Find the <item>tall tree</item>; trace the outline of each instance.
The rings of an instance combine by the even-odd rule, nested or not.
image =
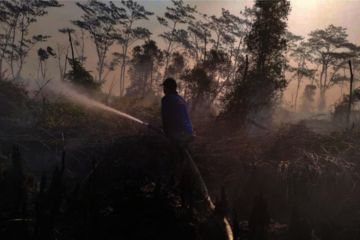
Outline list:
[[[112,2],[110,4],[112,11],[112,15],[116,21],[116,25],[114,37],[115,37],[122,50],[120,53],[116,52],[113,54],[115,58],[114,61],[116,62],[120,62],[120,77],[119,81],[120,91],[120,96],[124,95],[125,87],[125,81],[126,69],[129,47],[135,42],[140,39],[149,39],[151,32],[147,29],[143,27],[135,26],[139,21],[144,20],[148,20],[153,13],[146,10],[143,6],[132,0],[121,0],[121,7],[119,7]]]
[[[36,22],[38,18],[47,14],[47,9],[53,7],[58,7],[63,6],[56,0],[43,1],[33,0],[4,0],[0,2],[0,79],[4,79],[5,63],[7,63],[9,72],[12,79],[18,79],[21,75],[22,70],[27,56],[31,49],[39,42],[45,41],[50,37],[46,35],[37,35],[31,36],[29,30],[31,26]]]
[[[97,0],[90,0],[85,3],[76,2],[77,6],[80,7],[84,14],[81,16],[81,20],[76,20],[72,21],[73,24],[84,30],[88,32],[95,46],[97,57],[97,69],[98,73],[97,80],[101,84],[104,80],[104,73],[105,69],[108,65],[106,59],[109,48],[113,45],[114,41],[113,35],[114,33],[114,27],[116,23],[112,15],[112,10],[109,4],[104,3]]]
[[[35,96],[39,95],[42,91],[47,85],[51,80],[51,78],[47,78],[47,60],[51,57],[52,57],[56,58],[56,54],[53,49],[49,46],[45,49],[41,48],[38,49],[37,54],[39,58],[39,64],[37,78],[35,81],[38,86],[38,90],[36,92]],[[41,73],[41,77],[40,79],[40,75]]]
[[[290,10],[290,2],[287,0],[275,0],[271,1],[257,0],[254,5],[254,20],[250,31],[245,40],[249,57],[248,65],[246,62],[243,70],[239,69],[243,73],[235,82],[231,90],[225,98],[225,113],[231,116],[235,120],[245,120],[249,114],[261,114],[269,112],[274,103],[278,100],[279,94],[286,86],[286,82],[284,74],[285,62],[285,52],[287,45],[286,34],[287,24],[286,20]]]
[[[230,46],[235,42],[235,38],[233,34],[234,27],[236,28],[241,26],[237,26],[239,18],[236,16],[230,13],[228,10],[222,9],[222,13],[219,17],[215,16],[211,16],[211,21],[209,24],[214,34],[215,35],[213,40],[212,41],[214,45],[213,47],[215,50],[219,50],[221,48],[226,50],[226,46]]]
[[[309,61],[311,58],[311,51],[306,45],[303,37],[295,35],[289,32],[287,33],[288,47],[288,61],[287,59],[288,64],[287,69],[291,75],[290,79],[288,83],[294,79],[296,80],[296,89],[294,99],[293,107],[295,112],[297,109],[299,92],[304,78],[313,78],[316,71],[315,69],[311,69],[308,65]]]
[[[163,53],[158,47],[155,41],[151,40],[147,40],[142,46],[137,46],[133,48],[132,57],[130,62],[129,75],[131,80],[130,85],[127,89],[127,95],[137,97],[144,97],[147,93],[151,92],[155,92],[154,89],[155,79],[158,79],[158,75],[161,73],[158,70],[163,63]]]
[[[297,82],[296,86],[296,90],[294,102],[294,111],[298,110],[297,109],[298,98],[301,85],[304,78],[307,78],[311,79],[313,78],[316,71],[316,69],[312,69],[308,67],[307,61],[309,54],[308,48],[304,47],[304,42],[300,42],[299,46],[291,53],[291,55],[296,62],[296,66],[291,69],[294,73],[294,77],[295,77]]]
[[[193,114],[197,110],[200,103],[204,103],[202,107],[209,107],[209,102],[212,86],[213,80],[204,68],[196,66],[191,69],[187,69],[182,76],[182,78],[187,86],[188,92],[188,97],[191,103],[191,111]]]
[[[319,108],[320,112],[324,110],[326,106],[326,91],[339,81],[339,70],[347,63],[348,59],[356,56],[356,51],[359,51],[358,47],[347,40],[346,28],[338,26],[330,25],[324,29],[321,29],[313,31],[309,34],[309,38],[306,44],[311,50],[311,58],[314,64],[318,65],[320,68],[320,73],[316,83],[320,91]]]
[[[192,16],[196,13],[196,7],[190,6],[189,4],[185,4],[183,0],[172,0],[173,6],[171,7],[167,7],[165,12],[164,17],[158,17],[159,23],[167,28],[167,30],[159,36],[164,39],[167,43],[167,47],[165,51],[166,56],[165,65],[164,76],[168,75],[168,68],[170,61],[174,45],[178,43],[183,44],[188,44],[188,32],[185,30],[180,28],[180,25],[187,24],[196,17]]]
[[[69,55],[68,54],[69,49],[71,49],[71,56],[73,59],[73,55],[79,60],[82,65],[84,64],[86,59],[85,52],[85,35],[86,33],[84,29],[80,28],[80,33],[74,29],[65,27],[60,29],[59,28],[59,32],[65,34],[68,39],[69,43],[62,46],[62,47],[66,49],[65,55]]]
[[[181,74],[186,67],[187,66],[186,62],[186,58],[184,53],[177,52],[173,52],[172,55],[172,57],[168,67],[168,71],[169,75],[173,76],[176,78],[180,77]]]
[[[84,66],[85,57],[84,54],[84,33],[82,29],[81,34],[81,43],[78,42],[78,38],[75,34],[76,30],[69,28],[58,29],[62,33],[67,34],[69,43],[67,48],[64,65],[61,64],[61,56],[58,57],[58,63],[60,72],[61,80],[68,80],[74,84],[83,88],[89,90],[95,91],[100,89],[101,82],[96,82],[94,78],[89,71],[86,70]],[[67,72],[67,61],[73,69]],[[71,51],[71,57],[68,56],[69,47]],[[74,34],[76,37],[75,42],[73,39]],[[77,56],[75,56],[75,51],[76,53]],[[80,48],[80,50],[76,49]]]
[[[246,46],[244,43],[244,38],[250,30],[251,24],[251,19],[253,16],[253,11],[249,8],[245,8],[245,10],[240,12],[240,16],[233,15],[228,10],[222,9],[222,15],[219,17],[213,16],[211,17],[212,21],[210,24],[212,27],[215,38],[213,40],[213,46],[211,50],[213,56],[215,54],[219,56],[226,54],[228,59],[225,65],[226,61],[221,61],[221,65],[215,64],[221,67],[216,70],[217,74],[213,77],[216,81],[217,89],[212,98],[214,102],[220,94],[221,97],[227,89],[226,87],[233,82],[236,76],[240,65],[244,64]],[[211,61],[215,59],[221,60],[221,58],[213,58]]]
[[[211,33],[210,26],[208,22],[204,22],[200,20],[196,20],[198,21],[190,21],[189,24],[188,28],[189,38],[189,44],[188,50],[193,57],[194,57],[196,62],[205,61],[208,49],[211,43]]]
[[[68,62],[69,46],[57,43],[57,60],[59,72],[61,82],[65,80],[65,75],[67,71]]]
[[[286,49],[287,44],[286,35],[287,24],[286,20],[290,10],[290,2],[286,0],[276,0],[272,1],[258,0],[255,3],[255,20],[252,26],[252,28],[246,39],[247,46],[250,53],[251,60],[255,64],[254,67],[255,73],[260,75],[261,77],[265,77],[269,73],[274,76],[263,81],[268,84],[276,86],[277,85],[282,86],[284,79],[282,74],[284,58],[284,52]]]
[[[68,80],[72,83],[84,89],[89,90],[94,92],[95,91],[99,90],[101,86],[101,83],[94,80],[94,78],[89,71],[85,69],[85,68],[79,59],[76,58],[75,60],[69,59],[70,64],[71,62],[72,69],[68,71],[65,75],[66,80]]]
[[[69,43],[65,46],[67,47],[60,47],[62,46],[58,45],[58,64],[60,75],[61,80],[63,81],[65,80],[65,76],[67,72],[67,64],[70,59],[70,63],[75,63],[75,55],[74,46],[72,38],[72,34],[76,33],[75,32],[75,30],[71,28],[63,28],[58,30],[60,32],[67,35]],[[71,49],[71,58],[68,57],[69,53],[69,49]],[[65,53],[64,62],[63,64],[62,62],[62,58]],[[81,59],[84,60],[84,58],[82,55]],[[63,48],[66,48],[66,52],[64,51],[65,49]],[[72,67],[74,68],[75,66],[73,65]]]
[[[47,61],[49,57],[49,53],[45,50],[43,48],[39,48],[38,51],[39,62],[38,75],[37,80],[40,80],[40,78],[39,74],[41,74],[42,79],[45,83],[46,79],[46,61]]]

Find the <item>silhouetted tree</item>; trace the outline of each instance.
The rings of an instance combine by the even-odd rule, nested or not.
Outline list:
[[[47,78],[46,76],[47,72],[47,61],[49,58],[50,57],[56,57],[56,53],[54,53],[54,51],[49,45],[46,49],[46,50],[42,48],[39,48],[37,54],[38,54],[39,62],[38,72],[36,82],[38,86],[38,88],[35,95],[36,96],[42,92],[42,91],[51,80],[51,78]],[[40,77],[39,73],[40,75],[41,73],[41,79]]]
[[[297,105],[299,92],[303,78],[313,78],[316,70],[308,67],[308,63],[311,58],[310,49],[306,45],[301,36],[297,36],[289,32],[288,32],[287,36],[288,40],[289,61],[295,61],[295,66],[288,65],[287,69],[292,75],[290,81],[295,78],[297,82],[294,103],[293,107],[295,112],[297,109]]]
[[[77,85],[89,90],[99,90],[102,83],[100,82],[96,82],[94,78],[89,71],[86,70],[83,63],[85,59],[84,54],[84,43],[82,43],[81,50],[81,55],[77,57],[75,55],[76,44],[74,42],[72,37],[76,30],[69,28],[58,29],[60,32],[68,35],[68,39],[69,43],[66,54],[65,59],[66,63],[62,67],[59,56],[58,61],[60,73],[62,80],[68,80]],[[69,72],[66,72],[67,60],[72,68]],[[70,47],[71,53],[71,58],[67,55]],[[83,29],[82,32],[83,34]]]
[[[46,50],[42,48],[40,48],[38,49],[39,65],[39,70],[37,71],[40,71],[42,78],[43,81],[47,80],[46,79],[46,62],[50,56],[55,57],[56,57],[56,54],[54,53],[52,48],[48,46]],[[38,78],[39,80],[39,77]]]
[[[171,7],[167,7],[165,12],[164,17],[157,17],[160,24],[169,29],[159,36],[164,39],[167,43],[167,47],[165,51],[166,56],[165,65],[164,76],[168,75],[168,68],[170,61],[174,45],[178,43],[188,46],[188,33],[186,30],[179,28],[179,25],[186,24],[195,18],[193,15],[196,11],[196,7],[193,7],[188,4],[184,4],[183,0],[172,0],[173,6]]]
[[[70,45],[66,44],[67,45],[63,45],[58,43],[57,46],[57,53],[58,51],[57,57],[58,67],[60,76],[60,80],[63,81],[65,80],[65,75],[67,71],[68,58]],[[75,31],[72,29],[60,29],[59,31],[63,33],[67,33],[70,31]]]
[[[213,43],[213,47],[216,51],[220,49],[225,50],[230,50],[239,39],[236,38],[240,37],[244,37],[243,30],[244,30],[243,25],[243,20],[237,16],[231,14],[229,10],[222,9],[222,14],[218,17],[214,16],[214,15],[210,17],[211,21],[209,23],[210,28],[213,30],[214,35],[214,39],[211,39],[212,43]]]
[[[219,50],[213,49],[212,49],[208,52],[206,60],[199,66],[202,66],[208,73],[213,79],[215,84],[218,89],[214,94],[214,98],[220,93],[222,85],[220,82],[220,79],[224,79],[223,84],[227,84],[224,82],[227,82],[231,76],[230,72],[232,71],[234,66],[233,63],[237,64],[236,61],[238,60],[233,59],[231,55],[226,51],[218,49]]]
[[[333,119],[339,123],[344,124],[346,124],[349,104],[350,100],[352,106],[356,106],[360,101],[360,88],[357,88],[353,90],[351,100],[350,99],[350,95],[345,93],[342,97],[341,101],[337,102],[334,107],[333,115]],[[358,120],[357,117],[353,116],[352,118],[352,122],[354,122],[354,120]],[[356,107],[353,108],[357,109]]]
[[[72,59],[69,59],[70,65],[71,63],[72,68],[70,71],[65,74],[65,78],[75,84],[75,85],[83,87],[84,89],[95,90],[99,90],[101,86],[101,83],[96,81],[89,71],[85,69],[85,68],[77,58],[74,62]]]
[[[286,0],[265,1],[259,0],[255,2],[254,9],[255,18],[250,31],[245,40],[249,54],[249,64],[245,64],[246,72],[244,69],[242,76],[237,77],[237,79],[234,83],[232,88],[225,98],[225,113],[242,122],[250,114],[256,114],[259,118],[262,114],[268,120],[269,114],[273,105],[278,99],[279,95],[285,88],[287,83],[284,76],[285,64],[285,52],[287,44],[286,37],[287,17],[290,10],[290,2]]]
[[[230,84],[234,83],[234,79],[239,75],[238,73],[239,65],[243,65],[245,58],[245,52],[246,46],[244,42],[244,38],[249,31],[251,24],[250,19],[253,14],[250,12],[249,8],[245,8],[245,11],[240,12],[240,17],[232,14],[228,10],[222,9],[222,14],[218,17],[212,15],[210,25],[215,37],[212,41],[213,46],[208,55],[212,59],[208,59],[203,63],[207,66],[209,62],[218,67],[209,69],[212,73],[216,86],[216,90],[213,95],[212,102],[218,99],[218,96],[223,96]],[[220,61],[216,65],[214,60]]]
[[[189,46],[187,50],[195,59],[196,63],[199,63],[206,60],[206,57],[208,49],[211,45],[211,31],[209,22],[204,22],[200,20],[195,20],[197,21],[190,21],[188,26],[189,42]]]
[[[30,27],[36,22],[38,18],[47,14],[47,9],[53,7],[61,7],[57,0],[46,1],[30,0],[4,0],[0,2],[0,49],[0,79],[4,79],[5,63],[7,63],[12,79],[16,79],[20,77],[27,55],[36,43],[45,41],[51,36],[45,35],[30,35]]]
[[[85,33],[84,29],[80,29],[80,37],[79,35],[76,31],[75,29],[69,28],[62,28],[58,30],[60,32],[67,35],[69,43],[65,45],[66,51],[66,58],[64,59],[68,60],[67,59],[69,48],[71,51],[71,57],[72,59],[76,58],[79,59],[80,63],[83,65],[86,59],[85,54]]]
[[[247,30],[248,23],[245,19],[245,14],[240,17],[232,14],[227,10],[223,9],[220,17],[214,16],[209,17],[205,14],[198,13],[197,20],[189,20],[187,31],[187,39],[184,39],[182,46],[183,45],[186,51],[194,60],[197,68],[201,67],[213,78],[214,86],[214,91],[211,102],[212,102],[226,89],[225,87],[233,78],[240,62],[244,44],[243,39]]]
[[[306,46],[310,48],[311,59],[313,63],[318,65],[321,68],[319,77],[316,82],[317,86],[320,91],[319,110],[322,111],[326,106],[326,91],[335,84],[339,82],[339,78],[338,72],[347,62],[350,58],[356,56],[356,51],[359,51],[359,47],[351,43],[347,39],[348,36],[345,28],[338,26],[330,25],[324,29],[315,30],[310,33]]]
[[[145,42],[142,46],[137,46],[133,48],[132,58],[130,62],[129,74],[131,82],[127,90],[127,95],[140,97],[144,97],[146,93],[150,91],[154,91],[153,86],[154,88],[155,79],[159,79],[155,76],[160,74],[158,70],[162,64],[163,60],[163,54],[154,41],[150,40]]]
[[[108,65],[106,61],[107,54],[110,48],[115,41],[113,37],[114,29],[116,22],[112,14],[112,10],[109,4],[104,3],[97,0],[90,0],[85,3],[76,2],[77,6],[80,7],[84,14],[81,16],[81,20],[76,20],[72,21],[73,24],[84,30],[88,32],[95,46],[97,57],[97,66],[98,76],[96,80],[100,83],[104,81],[104,73],[105,69]]]
[[[114,52],[113,55],[115,57],[114,61],[121,63],[120,68],[120,77],[119,81],[120,91],[120,96],[124,95],[125,87],[125,81],[126,69],[129,47],[135,42],[140,39],[149,39],[151,32],[147,29],[143,27],[135,26],[139,21],[144,20],[148,20],[153,13],[148,11],[141,5],[135,1],[131,0],[121,0],[121,7],[119,7],[112,2],[110,2],[110,6],[112,11],[112,15],[116,22],[115,32],[114,37],[117,41],[117,42],[121,47],[122,52]]]
[[[178,78],[183,71],[187,65],[186,62],[186,58],[183,53],[177,52],[173,52],[172,55],[171,60],[168,66],[168,74],[176,78]]]
[[[186,88],[188,90],[187,95],[186,93],[188,99],[189,98],[191,102],[191,112],[195,112],[199,103],[201,102],[209,104],[209,102],[211,90],[212,79],[205,70],[206,69],[196,66],[192,69],[189,69],[185,71],[185,72],[181,77],[184,82],[185,82]]]

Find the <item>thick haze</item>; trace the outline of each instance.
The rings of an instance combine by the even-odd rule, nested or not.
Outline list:
[[[356,0],[291,0],[292,10],[289,17],[288,25],[289,31],[299,35],[305,36],[311,31],[320,28],[324,28],[330,24],[339,25],[348,28],[349,40],[354,43],[360,44],[360,28],[358,24],[358,20],[360,15],[360,1]],[[70,24],[70,20],[78,19],[82,13],[79,8],[75,5],[75,1],[60,1],[65,7],[54,9],[50,9],[48,15],[39,19],[32,29],[33,34],[48,34],[53,37],[43,46],[49,45],[56,49],[56,43],[66,43],[67,39],[63,35],[58,32],[58,28],[69,27],[76,28]],[[251,6],[254,1],[248,0],[191,0],[186,2],[196,5],[199,11],[211,15],[217,15],[221,13],[221,8],[225,8],[236,14],[246,6]],[[145,6],[147,10],[154,12],[157,15],[162,15],[166,7],[171,4],[170,0],[153,0],[141,1],[137,1]],[[38,66],[38,61],[34,50],[32,55],[28,60],[24,74],[24,77],[34,78],[36,75],[36,70]],[[149,22],[143,22],[144,26],[149,28],[153,33],[153,38],[160,41],[157,43],[162,47],[163,41],[156,36],[164,29],[158,23],[154,15]],[[94,49],[91,42],[87,42],[85,54],[87,57],[87,67],[94,72],[96,60]],[[330,105],[340,98],[340,94],[337,88],[332,88],[328,93],[328,105]],[[49,75],[57,79],[58,73],[57,64],[55,60],[48,63]],[[290,84],[285,94],[285,101],[289,101],[294,93],[294,84]],[[109,75],[108,80],[112,80],[113,76]],[[114,77],[119,78],[116,72]],[[115,87],[114,92],[118,89]],[[302,94],[301,90],[300,99]]]

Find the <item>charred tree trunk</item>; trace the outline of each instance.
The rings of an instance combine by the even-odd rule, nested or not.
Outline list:
[[[298,79],[296,92],[295,96],[294,105],[294,110],[296,113],[297,109],[297,104],[298,96],[300,88],[301,82],[301,77],[298,72]]]
[[[319,103],[318,110],[320,111],[324,111],[326,107],[326,90],[327,89],[323,88],[321,89],[320,90]]]
[[[76,66],[75,61],[74,50],[72,40],[71,34],[69,29],[68,33],[69,41],[71,49],[72,59],[72,65],[71,63],[74,72],[74,76],[76,76],[76,68],[75,70]]]
[[[347,127],[351,126],[350,125],[350,119],[352,103],[352,99],[353,85],[353,74],[351,61],[349,60],[350,76],[350,86],[349,99],[347,113]]]

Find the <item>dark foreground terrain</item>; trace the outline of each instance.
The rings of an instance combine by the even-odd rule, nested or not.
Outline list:
[[[198,137],[189,148],[195,165],[185,157],[183,153],[162,136],[121,119],[99,112],[88,111],[61,99],[50,101],[38,99],[30,100],[22,89],[5,81],[1,86],[0,153],[0,239],[215,239],[234,239],[353,240],[360,238],[360,207],[359,162],[360,134],[358,130],[329,132],[311,130],[307,122],[303,123],[283,125],[270,130],[241,128],[237,131],[226,129],[220,121],[198,122],[194,119]],[[145,109],[141,105],[132,103],[130,108],[124,110],[158,126],[158,105]],[[325,122],[317,121],[317,125],[325,126]],[[207,196],[211,196],[212,204],[207,200]]]
[[[199,195],[200,184],[190,168],[179,159],[178,149],[174,148],[166,139],[154,136],[120,138],[108,145],[95,148],[84,148],[62,153],[62,156],[55,160],[54,170],[37,175],[26,170],[26,164],[32,163],[24,159],[18,146],[14,146],[11,151],[3,156],[4,162],[8,163],[8,168],[4,169],[1,176],[0,194],[1,222],[0,233],[3,239],[157,239],[228,239],[225,214],[221,209],[213,210]],[[186,171],[177,171],[183,167]]]

